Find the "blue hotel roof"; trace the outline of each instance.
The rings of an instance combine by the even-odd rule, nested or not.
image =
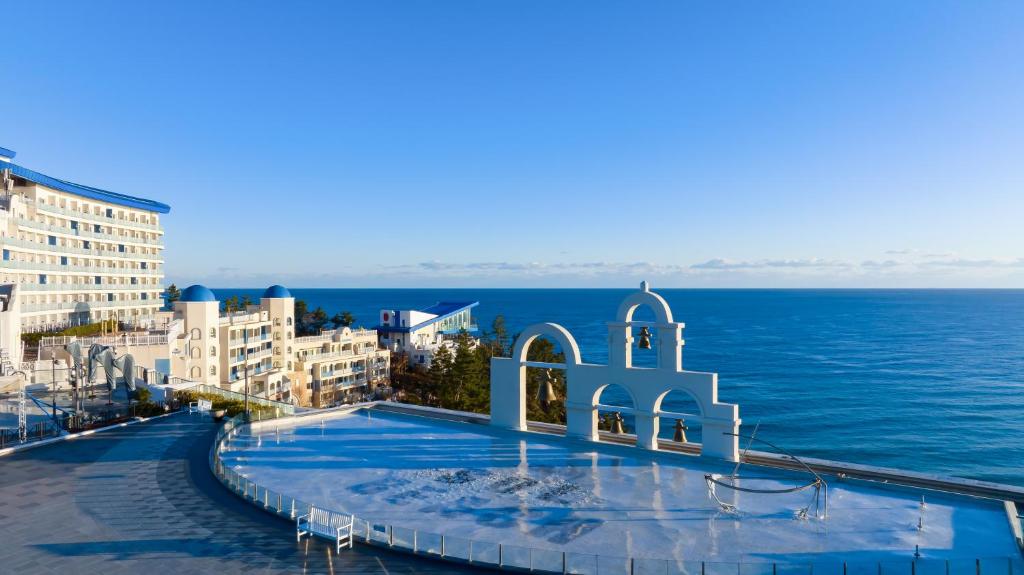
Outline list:
[[[103,201],[127,207],[162,213],[168,213],[171,207],[166,204],[155,201],[112,192],[51,177],[10,162],[0,162],[0,169],[9,168],[13,174],[30,181],[61,191],[96,200]],[[15,152],[0,147],[0,157],[14,158]]]

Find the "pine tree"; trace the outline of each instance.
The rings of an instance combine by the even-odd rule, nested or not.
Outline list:
[[[181,290],[173,283],[166,288],[166,300],[168,305],[173,303],[179,300],[181,296]]]

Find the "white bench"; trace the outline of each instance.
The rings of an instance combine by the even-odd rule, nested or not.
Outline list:
[[[212,409],[212,401],[205,399],[200,399],[195,402],[191,402],[189,405],[189,413],[201,413],[199,414],[209,413]]]
[[[301,537],[306,534],[319,536],[334,540],[336,544],[336,552],[340,552],[343,545],[352,548],[353,544],[353,516],[319,508],[312,506],[309,514],[299,516],[296,520],[296,540],[301,542]]]

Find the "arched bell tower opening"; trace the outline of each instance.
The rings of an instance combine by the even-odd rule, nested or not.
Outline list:
[[[739,406],[719,402],[717,396],[717,374],[682,370],[683,324],[674,321],[671,310],[664,298],[650,290],[647,282],[642,282],[640,290],[627,296],[619,306],[615,321],[608,323],[609,364],[603,365],[582,363],[579,349],[572,335],[562,326],[550,323],[531,325],[521,334],[510,358],[491,358],[491,424],[510,429],[526,430],[527,412],[527,368],[564,369],[566,432],[568,436],[595,441],[600,439],[599,427],[602,411],[618,411],[622,417],[621,432],[632,426],[638,447],[657,450],[664,420],[682,419],[685,425],[700,424],[700,454],[732,461],[738,460]],[[558,343],[566,355],[564,362],[540,362],[528,360],[528,349],[542,335]],[[633,366],[633,345],[655,354],[652,368]],[[604,403],[605,392],[621,388],[619,396],[628,395],[631,407]],[[651,309],[653,321],[634,319],[640,307]],[[626,422],[626,415],[632,416],[632,422]],[[687,442],[697,445],[688,435]]]

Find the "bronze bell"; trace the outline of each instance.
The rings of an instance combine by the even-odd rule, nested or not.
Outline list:
[[[686,443],[687,441],[686,435],[685,431],[689,429],[684,423],[684,419],[675,419],[675,426],[674,441],[680,443]]]
[[[612,432],[616,434],[624,434],[625,432],[623,424],[623,418],[619,412],[615,412],[614,417],[612,421]]]
[[[639,335],[638,349],[651,349],[651,333],[648,327],[645,326],[641,328]]]
[[[603,419],[602,424],[604,429],[610,431],[612,430],[613,423],[612,425],[613,418],[611,413],[606,413]]]
[[[558,397],[553,387],[554,377],[550,368],[544,371],[544,382],[539,386],[538,395],[538,400],[543,408],[547,409],[550,403],[557,401]]]

